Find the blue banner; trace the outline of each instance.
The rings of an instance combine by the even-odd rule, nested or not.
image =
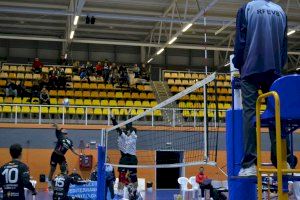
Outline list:
[[[83,185],[71,185],[69,191],[68,196],[72,197],[83,198],[81,199],[92,200],[96,200],[97,198],[97,183],[96,181],[92,181],[88,183]]]

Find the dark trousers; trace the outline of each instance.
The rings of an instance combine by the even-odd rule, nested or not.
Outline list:
[[[269,91],[272,84],[275,80],[279,78],[279,75],[275,75],[273,71],[268,71],[268,72],[257,74],[252,75],[242,79],[241,84],[242,97],[243,111],[243,127],[244,139],[245,153],[244,157],[242,161],[242,167],[246,169],[257,162],[256,135],[255,119],[256,113],[256,103],[258,96],[258,92],[260,88],[264,94]],[[272,163],[275,167],[277,166],[276,151],[276,139],[275,126],[271,125],[269,128],[269,133],[271,144],[271,159]],[[293,166],[291,162],[292,158],[290,152],[289,141],[287,136],[287,151],[288,161],[291,166]]]
[[[210,196],[212,199],[213,195],[213,188],[211,184],[207,184],[207,185],[200,184],[201,193],[201,197],[204,198],[205,194],[204,196],[205,193],[204,193],[206,189],[209,189],[210,193]]]
[[[114,184],[113,186],[114,182],[112,181],[106,181],[105,194],[105,199],[107,199],[107,193],[109,188],[111,199],[114,199],[115,194],[114,193]]]

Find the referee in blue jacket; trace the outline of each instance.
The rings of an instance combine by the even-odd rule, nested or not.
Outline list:
[[[273,82],[281,76],[281,72],[287,61],[287,16],[281,7],[270,0],[252,0],[239,9],[237,16],[236,25],[235,56],[233,62],[235,67],[239,69],[241,76],[241,83],[243,110],[243,124],[245,155],[242,161],[242,168],[239,173],[239,176],[249,176],[256,175],[256,163],[257,159],[256,144],[256,130],[253,121],[255,114],[256,101],[258,97],[258,90],[261,89],[264,93],[268,92]],[[276,147],[275,126],[269,127],[271,146],[271,160],[274,166],[277,166],[276,155]],[[290,148],[287,149],[288,157],[288,163],[291,167],[295,167],[296,163],[290,154]]]

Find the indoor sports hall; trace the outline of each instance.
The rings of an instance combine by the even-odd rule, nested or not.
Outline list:
[[[300,74],[300,0],[25,0],[0,0],[0,200],[202,200],[267,200],[271,199],[288,200],[300,200],[300,168],[298,162],[300,158]]]

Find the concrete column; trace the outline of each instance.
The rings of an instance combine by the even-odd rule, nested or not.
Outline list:
[[[140,46],[140,61],[141,63],[145,63],[146,61],[146,47],[142,46],[141,48]]]

